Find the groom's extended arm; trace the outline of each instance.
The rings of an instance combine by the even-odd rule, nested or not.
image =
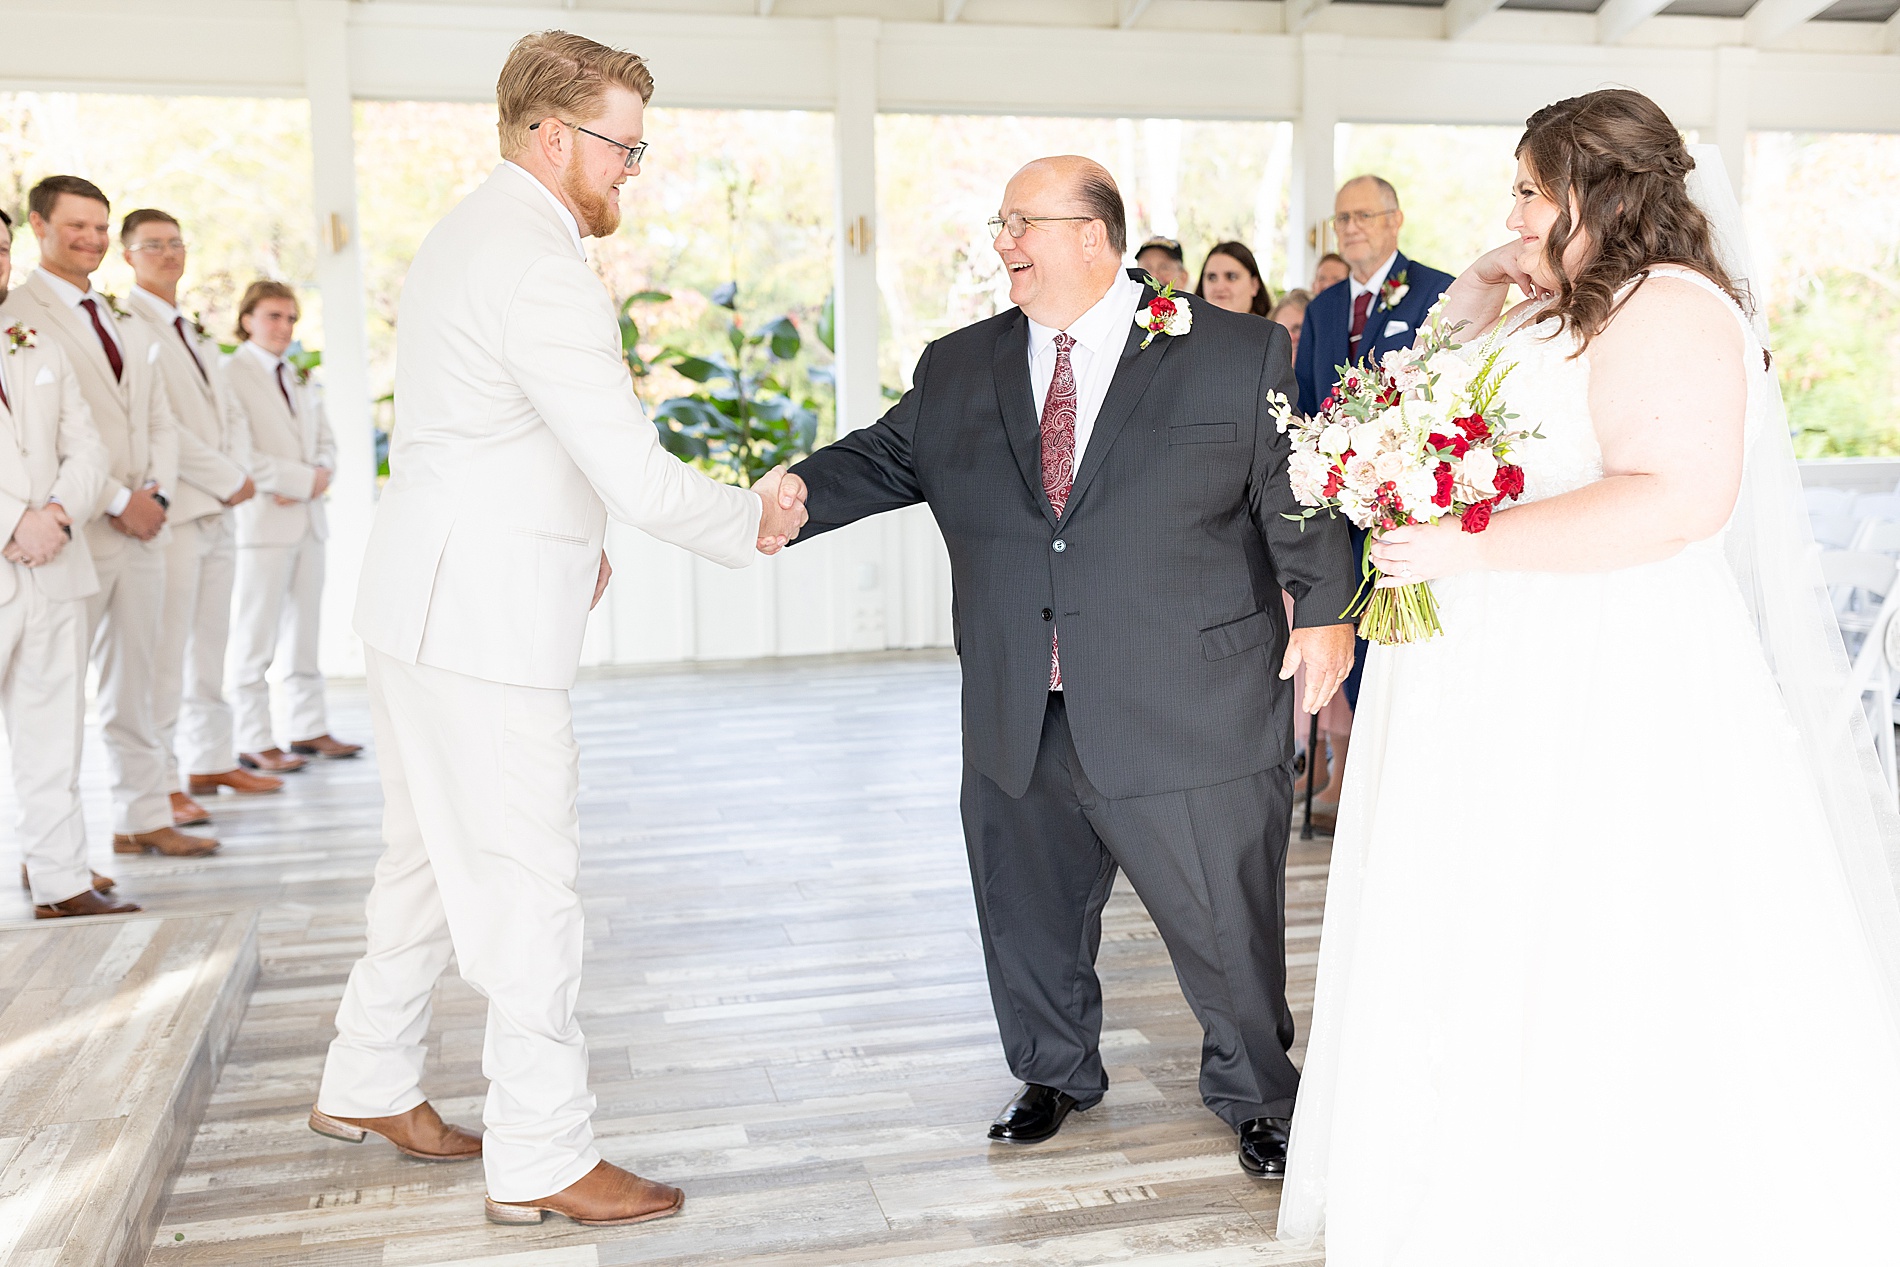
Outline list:
[[[932,348],[927,346],[914,372],[912,388],[876,424],[850,433],[793,466],[790,474],[803,480],[807,491],[806,509],[810,517],[798,540],[802,541],[868,516],[923,501],[923,494],[911,459],[912,442],[924,392]]]
[[[1295,629],[1339,624],[1358,587],[1359,571],[1353,558],[1346,520],[1321,514],[1302,522],[1285,518],[1302,510],[1293,495],[1288,477],[1291,440],[1276,429],[1268,394],[1279,393],[1292,400],[1297,389],[1287,345],[1290,340],[1283,328],[1273,326],[1262,365],[1249,496],[1255,523],[1266,542],[1279,583],[1295,599]]]

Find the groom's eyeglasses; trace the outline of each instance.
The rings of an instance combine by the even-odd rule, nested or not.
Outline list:
[[[593,137],[624,151],[624,169],[631,170],[641,162],[648,148],[648,143],[643,141],[632,145],[622,143],[578,125],[556,120],[576,131]],[[538,122],[530,125],[529,130],[535,131],[542,125]]]
[[[1052,216],[1030,217],[1015,212],[1006,217],[993,216],[986,223],[993,237],[1005,231],[1013,239],[1021,239],[1028,231],[1030,227],[1052,222],[1071,221],[1085,221],[1097,218],[1089,216]]]

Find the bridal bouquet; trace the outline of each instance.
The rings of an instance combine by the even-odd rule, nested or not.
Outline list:
[[[1514,445],[1540,433],[1510,428],[1502,389],[1511,365],[1500,366],[1501,342],[1495,335],[1467,358],[1455,337],[1462,324],[1447,329],[1434,319],[1418,346],[1388,352],[1378,366],[1339,367],[1339,385],[1312,418],[1299,417],[1282,395],[1270,399],[1278,429],[1291,437],[1290,484],[1304,511],[1286,518],[1303,521],[1320,513],[1341,513],[1369,533],[1434,522],[1446,514],[1461,515],[1464,532],[1482,532],[1498,504],[1523,494],[1524,471],[1510,461]],[[1360,636],[1384,644],[1423,641],[1443,631],[1429,583],[1379,587],[1380,573],[1370,560],[1368,535],[1360,588],[1343,617],[1360,617]]]

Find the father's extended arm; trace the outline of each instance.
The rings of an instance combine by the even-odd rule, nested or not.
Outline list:
[[[913,386],[877,424],[850,433],[796,464],[786,478],[786,485],[802,479],[810,518],[800,537],[801,541],[868,516],[923,501],[923,493],[911,460],[911,447],[932,351],[927,347],[913,374]]]

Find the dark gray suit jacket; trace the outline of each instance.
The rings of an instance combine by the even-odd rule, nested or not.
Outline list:
[[[924,349],[910,391],[876,424],[849,434],[792,468],[808,484],[810,517],[801,540],[879,512],[927,500],[945,537],[954,575],[953,617],[962,667],[965,758],[1012,797],[1030,782],[1046,707],[1052,631],[1058,628],[1069,722],[1087,775],[1105,796],[1121,798],[1223,783],[1285,762],[1292,755],[1292,689],[1277,679],[1287,635],[1281,587],[1295,596],[1298,627],[1337,624],[1358,585],[1344,520],[1287,521],[1282,514],[1298,510],[1287,480],[1288,441],[1274,427],[1265,394],[1296,394],[1288,334],[1276,323],[1192,299],[1193,326],[1186,336],[1157,335],[1144,351],[1134,321],[1060,520],[1051,511],[1040,476],[1040,430],[1029,376],[1027,319],[1017,308],[945,336]]]

